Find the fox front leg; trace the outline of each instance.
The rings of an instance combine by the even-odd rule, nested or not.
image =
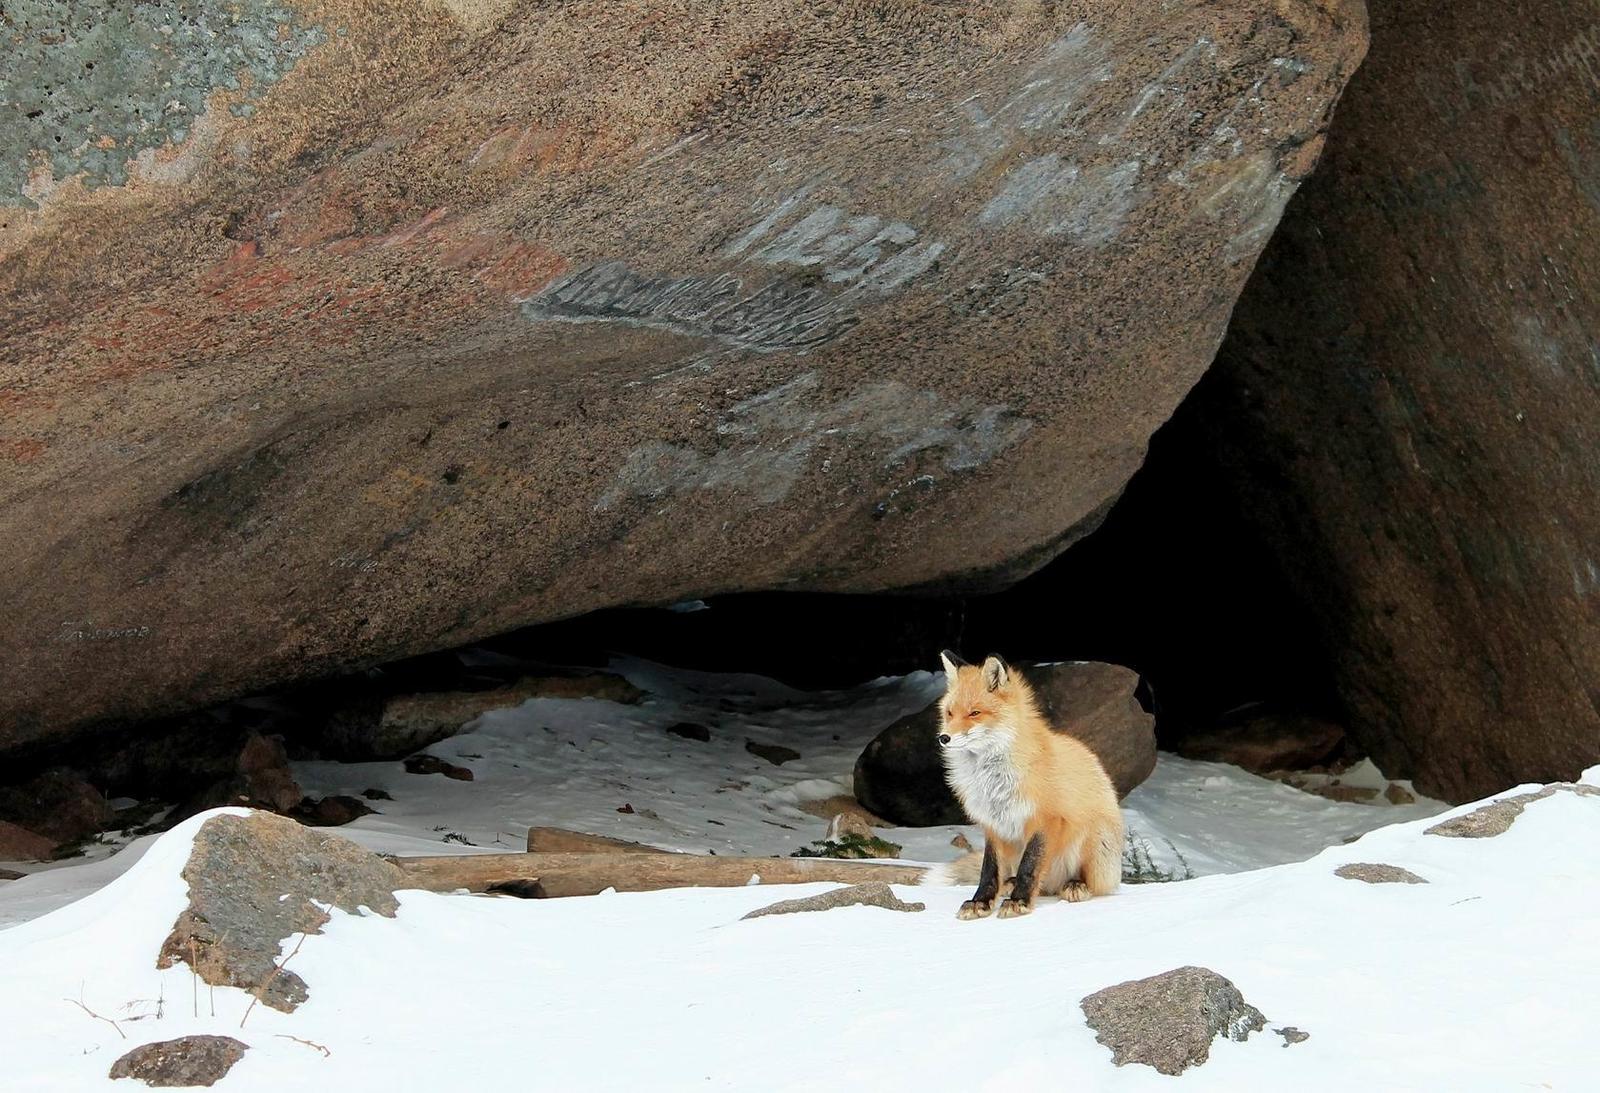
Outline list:
[[[1043,831],[1034,834],[1027,844],[1020,861],[1010,896],[1000,905],[999,918],[1007,918],[1030,914],[1039,879],[1039,872],[1045,857],[1046,840]]]
[[[973,898],[963,903],[958,911],[958,920],[971,920],[986,917],[992,913],[999,886],[999,872],[996,848],[993,839],[986,838],[979,881]]]

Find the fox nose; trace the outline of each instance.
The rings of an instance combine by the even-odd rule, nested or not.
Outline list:
[[[950,734],[940,734],[938,740],[941,746],[947,746],[951,740]]]

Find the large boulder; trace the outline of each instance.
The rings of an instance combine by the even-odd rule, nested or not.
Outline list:
[[[1036,693],[1042,712],[1054,728],[1079,738],[1097,754],[1121,797],[1149,777],[1157,761],[1154,720],[1135,697],[1139,676],[1125,667],[1101,663],[1075,662],[1025,668],[1024,674]],[[969,822],[946,779],[937,739],[939,720],[938,701],[901,718],[879,733],[864,749],[854,768],[854,794],[860,806],[894,824],[917,827]]]
[[[1141,461],[1147,440],[1210,363],[1237,295],[1289,197],[1316,162],[1332,107],[1366,47],[1361,0],[1042,5],[1035,2],[683,5],[611,0],[421,4],[400,0],[324,9],[196,0],[196,14],[144,6],[133,16],[68,2],[56,20],[13,19],[0,64],[8,124],[0,149],[0,437],[1,749],[114,717],[146,716],[277,682],[336,672],[596,608],[766,587],[864,591],[1017,577],[1092,528]]]
[[[1591,6],[1533,0],[1509,6],[1482,0],[1373,2],[1373,49],[1339,109],[1322,169],[1296,200],[1240,302],[1229,339],[1188,417],[1315,616],[1358,742],[1390,775],[1413,778],[1425,793],[1463,802],[1523,782],[1571,778],[1600,757],[1600,462],[1595,457],[1600,408],[1600,126],[1595,105],[1600,29]]]

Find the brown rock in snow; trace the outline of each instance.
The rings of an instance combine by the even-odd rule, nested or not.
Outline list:
[[[211,1035],[192,1035],[176,1039],[151,1043],[130,1050],[114,1063],[108,1075],[111,1079],[134,1078],[154,1087],[209,1087],[224,1078],[248,1049],[248,1045],[231,1037]]]

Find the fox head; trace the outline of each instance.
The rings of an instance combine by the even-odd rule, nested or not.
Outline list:
[[[980,750],[1009,745],[1014,732],[1010,711],[1014,673],[999,656],[990,655],[980,668],[967,664],[947,651],[940,654],[947,681],[946,691],[940,705],[938,741],[942,749],[951,751]]]

